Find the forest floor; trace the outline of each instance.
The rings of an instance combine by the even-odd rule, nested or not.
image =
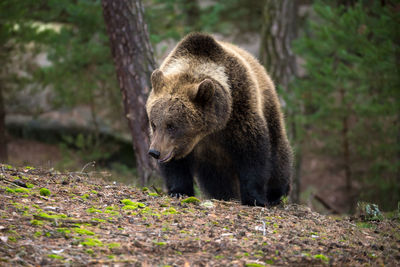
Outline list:
[[[213,200],[179,199],[156,193],[153,189],[141,188],[107,182],[98,178],[96,174],[74,173],[60,173],[53,170],[43,170],[30,167],[17,168],[7,165],[0,165],[0,266],[83,266],[212,266],[323,265],[344,266],[377,265],[400,266],[400,223],[399,218],[370,221],[340,216],[333,217],[319,214],[304,206],[286,204],[272,208],[248,207],[238,203]]]

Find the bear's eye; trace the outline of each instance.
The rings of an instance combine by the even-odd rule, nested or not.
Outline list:
[[[176,131],[176,128],[173,124],[169,123],[166,125],[166,129],[170,132],[172,133]]]
[[[153,131],[157,130],[156,129],[156,127],[154,123],[152,122],[151,121],[151,126]]]

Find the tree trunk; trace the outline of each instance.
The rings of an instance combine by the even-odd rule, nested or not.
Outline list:
[[[297,1],[289,0],[266,0],[264,8],[263,23],[261,35],[260,60],[267,70],[276,84],[277,88],[283,89],[286,95],[290,95],[290,91],[288,87],[291,81],[297,75],[297,67],[296,58],[291,49],[292,42],[297,36],[297,14],[298,10]],[[295,164],[292,187],[290,197],[293,202],[299,203],[301,162],[300,147],[295,149]],[[296,139],[298,136],[295,122],[288,126],[288,134],[293,143],[299,145],[300,141]],[[293,121],[294,115],[294,111],[288,106],[286,110],[287,116]]]
[[[290,82],[295,76],[297,67],[296,58],[291,49],[292,42],[297,36],[297,29],[296,25],[297,21],[297,8],[296,1],[290,0],[266,0],[264,11],[264,18],[261,36],[260,59],[275,82],[286,90],[287,90]]]
[[[109,0],[102,0],[103,13],[110,41],[110,44],[118,79],[123,98],[125,114],[128,121],[132,137],[134,150],[136,157],[138,174],[140,177],[142,185],[146,184],[152,172],[155,168],[155,163],[150,158],[147,153],[149,145],[148,126],[148,120],[145,108],[145,104],[150,88],[150,83],[149,78],[155,67],[155,63],[153,55],[153,51],[149,41],[149,37],[146,25],[143,18],[144,10],[140,0],[121,0],[117,1]]]
[[[188,27],[191,31],[201,31],[201,28],[199,23],[200,19],[200,8],[197,0],[192,0],[190,1],[184,0],[180,3],[183,5],[184,19],[184,25]]]
[[[7,146],[6,134],[5,119],[5,108],[3,94],[3,90],[2,85],[0,80],[0,163],[6,163],[8,159]]]
[[[339,91],[340,95],[341,104],[344,109],[342,119],[342,126],[341,133],[342,143],[342,147],[343,167],[345,175],[346,193],[348,199],[349,207],[349,212],[350,214],[354,213],[355,205],[354,195],[352,183],[351,159],[350,156],[349,127],[349,119],[350,109],[349,104],[346,103],[345,98],[345,91],[342,87]]]

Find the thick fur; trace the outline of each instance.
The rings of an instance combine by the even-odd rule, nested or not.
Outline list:
[[[153,88],[146,105],[148,115],[151,123],[152,149],[160,152],[159,166],[170,194],[177,195],[193,195],[193,179],[195,178],[203,192],[210,197],[223,200],[240,199],[243,204],[264,206],[278,204],[282,196],[287,195],[290,188],[292,161],[292,153],[285,131],[282,113],[273,83],[262,66],[247,52],[231,44],[217,41],[208,34],[193,33],[185,37],[174,49],[152,76]]]

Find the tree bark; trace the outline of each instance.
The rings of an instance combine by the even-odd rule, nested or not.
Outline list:
[[[355,206],[355,202],[352,181],[351,160],[350,155],[349,126],[349,117],[351,113],[350,108],[348,103],[346,103],[345,96],[345,91],[342,87],[339,91],[340,93],[340,98],[341,104],[344,109],[342,117],[342,127],[341,131],[342,145],[342,149],[343,167],[345,175],[346,193],[348,199],[349,207],[349,212],[350,214],[354,213]]]
[[[285,91],[286,95],[290,95],[289,85],[292,80],[297,74],[297,65],[296,58],[291,49],[292,42],[297,36],[297,16],[298,8],[297,1],[289,0],[266,0],[263,13],[264,20],[261,32],[260,60],[274,81],[277,87]],[[299,203],[300,186],[301,158],[300,147],[295,148],[295,165],[291,192],[290,197],[293,202]],[[297,138],[299,135],[297,134],[296,123],[292,123],[289,127],[288,131],[289,137],[293,143],[299,146],[300,142]],[[289,118],[294,118],[294,111],[287,107],[286,111]]]
[[[2,85],[0,79],[0,163],[6,163],[8,159],[7,146],[6,134],[5,117],[5,108],[3,94],[3,90]]]
[[[155,68],[155,63],[153,55],[153,51],[149,41],[149,37],[146,24],[143,17],[144,11],[143,6],[140,0],[121,0],[117,1],[109,0],[102,0],[103,13],[109,37],[112,54],[123,99],[125,114],[128,121],[132,137],[134,150],[136,157],[138,174],[141,180],[142,185],[146,184],[152,172],[155,168],[155,163],[150,158],[147,153],[149,145],[148,126],[148,120],[145,108],[145,104],[150,88],[150,83],[149,78],[152,72]]]
[[[294,78],[297,73],[297,67],[296,58],[291,49],[292,42],[297,36],[297,29],[296,25],[297,21],[297,8],[296,1],[290,0],[266,0],[264,10],[264,18],[261,36],[260,59],[275,82],[287,90],[290,81]]]

